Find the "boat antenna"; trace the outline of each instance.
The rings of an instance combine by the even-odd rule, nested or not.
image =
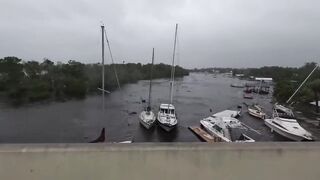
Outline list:
[[[150,76],[149,91],[149,98],[147,111],[151,110],[151,96],[152,86],[153,72],[154,58],[154,49],[153,47],[152,54],[152,62],[150,72]]]
[[[119,89],[121,89],[120,84],[117,73],[116,68],[115,66],[113,57],[109,41],[107,35],[106,31],[104,31],[105,36],[109,51],[112,64],[113,70],[114,71],[117,83]]]
[[[171,75],[170,90],[170,104],[172,104],[173,100],[173,92],[174,82],[175,66],[175,58],[176,44],[177,38],[178,24],[176,24],[175,33],[174,46],[173,51],[172,66]]]
[[[300,89],[306,82],[313,73],[318,67],[319,66],[317,62],[315,67],[311,72],[300,85],[296,90],[286,102],[288,105],[288,103],[296,94]]]
[[[104,84],[105,76],[104,78],[105,73],[104,58],[105,58],[104,49],[104,42],[105,28],[104,24],[101,25],[102,39],[102,96],[103,108],[104,111],[105,107],[105,101],[104,103],[105,97],[105,82]]]

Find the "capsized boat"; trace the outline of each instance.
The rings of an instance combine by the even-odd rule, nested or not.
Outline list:
[[[175,112],[175,108],[174,105],[170,104],[161,104],[159,109],[158,116],[157,118],[160,126],[161,127],[165,130],[169,132],[170,131],[176,127],[178,122]]]
[[[234,118],[230,117],[219,117],[211,116],[199,121],[201,125],[210,135],[220,138],[222,142],[254,142],[256,141],[243,133],[239,134],[241,135],[236,137],[232,135],[232,130],[235,129],[246,129],[241,123],[240,121]]]
[[[272,132],[274,131],[283,136],[287,138],[295,141],[312,140],[313,140],[312,134],[304,129],[304,128],[300,126],[296,119],[290,119],[278,117],[276,117],[272,119],[265,119],[264,121],[266,125],[270,128]]]
[[[252,105],[254,106],[249,106],[248,109],[248,113],[253,116],[261,119],[265,119],[266,115],[267,114],[263,112],[262,107],[261,107],[258,105]]]
[[[150,77],[149,90],[149,94],[148,105],[146,109],[140,113],[140,122],[146,129],[150,129],[154,124],[156,121],[156,117],[154,113],[152,112],[151,105],[151,100],[152,82],[152,73],[154,61],[154,50],[153,48],[152,57],[152,63],[150,71]]]

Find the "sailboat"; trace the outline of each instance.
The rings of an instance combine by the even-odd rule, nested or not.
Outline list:
[[[141,112],[139,118],[140,116],[140,122],[146,129],[150,129],[154,124],[156,120],[156,116],[155,115],[152,111],[151,104],[151,99],[152,81],[152,73],[154,61],[154,49],[153,47],[152,58],[152,62],[150,72],[150,77],[149,90],[149,94],[148,105],[145,110]]]
[[[262,107],[256,104],[255,105],[249,106],[248,107],[248,113],[252,116],[256,117],[263,120],[264,118],[265,120],[266,115],[265,111],[264,113]]]
[[[174,65],[175,56],[176,44],[177,36],[178,24],[176,24],[175,33],[174,45],[173,52],[173,56],[171,73],[170,90],[170,103],[164,104],[165,103],[160,104],[158,115],[157,119],[161,128],[162,128],[168,132],[175,128],[177,126],[178,122],[178,120],[176,114],[175,108],[172,102],[173,102],[173,92],[174,82],[175,64]]]

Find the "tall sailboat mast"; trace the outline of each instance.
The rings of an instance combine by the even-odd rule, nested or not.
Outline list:
[[[152,62],[150,72],[150,76],[149,91],[149,96],[148,105],[148,109],[152,110],[151,109],[151,96],[152,86],[152,82],[153,76],[152,78],[153,72],[154,58],[154,49],[153,47],[152,56]]]
[[[105,96],[105,85],[104,81],[105,77],[104,78],[105,73],[104,58],[105,54],[104,56],[104,41],[105,37],[104,36],[105,32],[104,25],[101,26],[102,38],[102,94],[103,110],[105,107],[105,102],[104,104]]]
[[[170,90],[170,104],[172,104],[173,100],[173,92],[174,82],[175,66],[175,56],[176,46],[177,34],[178,28],[178,24],[176,24],[175,33],[174,46],[173,51],[172,66],[171,75]]]

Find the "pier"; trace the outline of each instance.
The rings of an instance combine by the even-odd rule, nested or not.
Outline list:
[[[202,140],[209,143],[222,142],[221,138],[214,136],[213,136],[209,134],[201,128],[199,127],[194,126],[190,126],[189,129]]]

